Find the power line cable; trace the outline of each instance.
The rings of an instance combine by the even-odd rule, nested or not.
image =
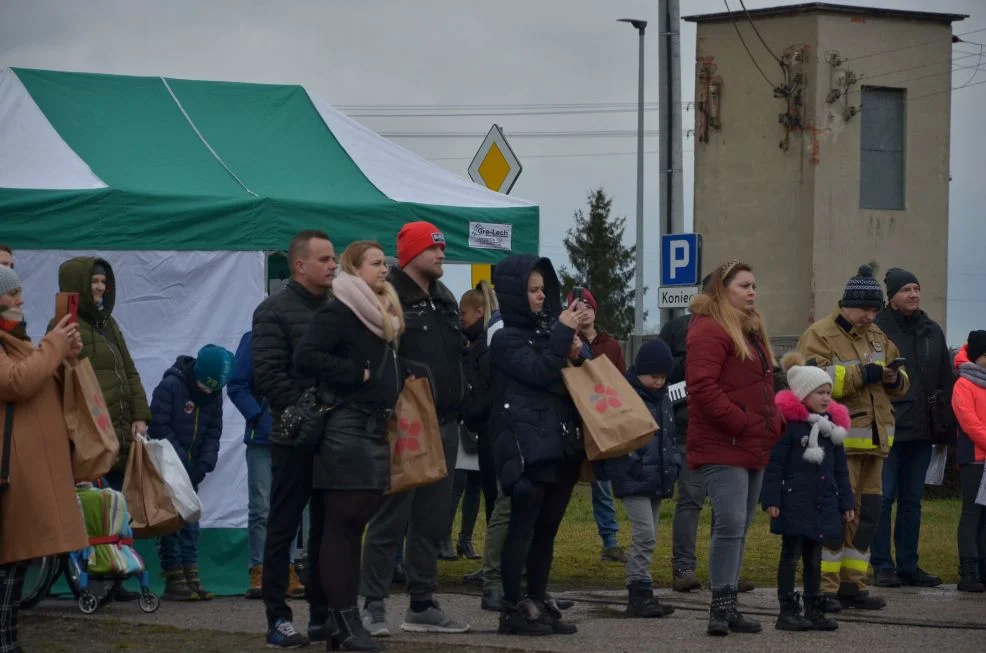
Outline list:
[[[958,61],[978,56],[978,54],[974,53],[968,55],[929,62],[927,63],[894,70],[871,74],[865,74],[861,73],[858,78],[862,79],[873,79],[908,72],[938,65],[951,65]]]
[[[525,109],[569,109],[592,108],[637,108],[638,102],[592,102],[570,103],[543,103],[471,104],[367,104],[335,105],[337,109],[350,111],[361,110],[395,110],[399,109],[414,110],[498,110]],[[658,102],[647,102],[644,107],[658,107]]]
[[[766,82],[773,91],[778,86],[773,83],[760,66],[752,54],[739,29],[735,18],[729,7],[727,0],[723,0],[727,13],[739,39],[743,47],[751,61]]]
[[[571,158],[582,158],[636,155],[636,151],[627,151],[625,152],[610,152],[588,153],[572,153],[568,154],[562,153],[523,155],[523,160],[532,159]],[[475,157],[468,157],[451,156],[447,157],[424,157],[430,160],[435,161],[446,160],[450,161],[455,160],[471,160]],[[660,150],[646,150],[643,154],[658,154]],[[692,150],[682,150],[685,151],[694,151]]]
[[[510,132],[506,134],[510,138],[602,138],[637,137],[637,129],[631,130],[607,130],[557,131],[544,131]],[[481,138],[485,136],[485,132],[440,132],[409,131],[405,132],[380,132],[379,135],[388,138]],[[644,137],[656,136],[660,134],[660,130],[644,130]]]
[[[983,62],[982,60],[984,48],[986,46],[980,45],[979,59],[978,60],[972,75],[970,77],[964,84],[956,88],[956,90],[968,87],[970,85],[977,75]]]
[[[938,38],[911,44],[899,47],[846,58],[844,61],[854,61],[897,52],[908,49],[919,47],[930,44],[940,43],[941,39]],[[986,31],[986,28],[979,29],[953,35],[954,38]]]
[[[629,113],[638,111],[637,107],[627,108],[555,110],[548,110],[542,111],[532,110],[492,111],[436,113],[413,112],[403,113],[355,113],[347,112],[348,117],[363,118],[417,118],[446,117],[473,117],[496,116],[549,116],[572,115],[587,115]],[[645,108],[645,111],[657,111],[659,107]]]
[[[762,44],[769,54],[774,58],[777,63],[782,65],[782,61],[773,51],[769,46],[759,31],[750,13],[746,7],[744,0],[739,0],[741,6],[752,28]]]

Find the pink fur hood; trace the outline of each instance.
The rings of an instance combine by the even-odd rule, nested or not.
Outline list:
[[[775,402],[785,422],[809,421],[810,413],[800,400],[789,390],[785,390],[776,395]],[[851,425],[851,421],[848,410],[845,406],[833,400],[829,405],[828,412],[833,424],[848,430]]]

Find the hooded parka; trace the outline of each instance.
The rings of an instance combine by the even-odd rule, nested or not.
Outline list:
[[[113,420],[114,429],[120,444],[120,455],[113,469],[120,471],[125,467],[130,447],[132,422],[137,421],[150,422],[151,414],[145,390],[120,328],[112,315],[115,304],[117,287],[112,266],[104,259],[93,257],[77,257],[64,262],[59,269],[59,291],[64,292],[75,292],[79,294],[79,331],[83,341],[83,350],[79,357],[89,359],[99,382],[105,401]],[[98,263],[106,271],[106,287],[102,307],[97,307],[92,292],[93,268]],[[49,331],[56,325],[52,322],[48,326]]]
[[[560,284],[550,260],[532,255],[510,256],[495,267],[494,282],[504,326],[493,335],[490,351],[493,402],[491,420],[498,477],[507,495],[522,477],[545,483],[558,482],[559,467],[567,462],[579,463],[583,457],[584,446],[578,413],[562,380],[561,371],[566,366],[575,331],[557,320],[561,311]],[[536,270],[544,276],[544,310],[537,316],[531,311],[527,291],[529,275]]]

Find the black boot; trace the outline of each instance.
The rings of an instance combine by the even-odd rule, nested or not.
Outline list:
[[[721,590],[713,590],[712,601],[710,605],[709,618],[707,629],[707,634],[711,636],[727,636],[730,631],[729,623],[732,592],[729,588]]]
[[[832,614],[841,612],[842,608],[841,602],[837,594],[826,593],[821,595],[821,599],[820,604],[823,612]]]
[[[461,538],[457,544],[456,551],[459,557],[474,560],[482,558],[474,549],[471,539],[467,540]]]
[[[800,595],[796,592],[783,592],[778,589],[778,600],[780,608],[780,612],[775,625],[775,629],[789,631],[806,631],[812,629],[812,624],[802,615],[800,601]]]
[[[525,636],[543,636],[552,634],[552,627],[540,621],[541,614],[536,605],[529,599],[525,599],[516,604],[510,602],[504,599],[501,603],[501,612],[497,634]]]
[[[825,607],[827,599],[821,595],[804,595],[805,615],[813,630],[830,631],[837,630],[839,626],[838,622],[825,616]]]
[[[539,609],[540,613],[539,622],[548,625],[553,633],[567,635],[577,633],[578,629],[574,624],[562,621],[562,613],[553,600],[534,600],[535,604]]]
[[[344,610],[332,610],[327,625],[327,629],[331,629],[332,634],[326,641],[326,651],[381,651],[385,647],[379,642],[374,640],[366,630],[362,623],[358,607],[354,606]]]
[[[632,581],[628,587],[628,604],[626,612],[628,617],[639,618],[660,618],[671,614],[675,611],[672,606],[662,604],[654,595],[650,583],[643,581]]]
[[[887,606],[886,600],[880,597],[870,595],[868,591],[856,591],[847,595],[843,594],[839,596],[840,603],[843,609],[853,608],[863,610],[880,610]]]
[[[441,541],[438,556],[438,560],[449,561],[457,560],[459,556],[455,552],[451,539],[448,538]]]
[[[986,586],[981,582],[979,574],[979,562],[978,558],[962,558],[960,561],[960,580],[957,586],[957,591],[980,593],[986,591]]]
[[[730,632],[751,634],[760,633],[762,628],[759,622],[745,617],[738,610],[738,603],[736,589],[729,588],[730,606],[728,618],[728,623]]]

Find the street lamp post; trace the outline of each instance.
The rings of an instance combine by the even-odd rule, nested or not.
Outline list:
[[[644,116],[644,38],[647,21],[636,19],[630,19],[624,18],[617,21],[631,24],[639,33],[638,96],[637,160],[637,195],[636,218],[636,238],[635,303],[634,338],[630,352],[634,355],[639,345],[643,330],[643,316],[644,312],[643,303],[644,220],[643,216],[644,194],[643,190]]]

